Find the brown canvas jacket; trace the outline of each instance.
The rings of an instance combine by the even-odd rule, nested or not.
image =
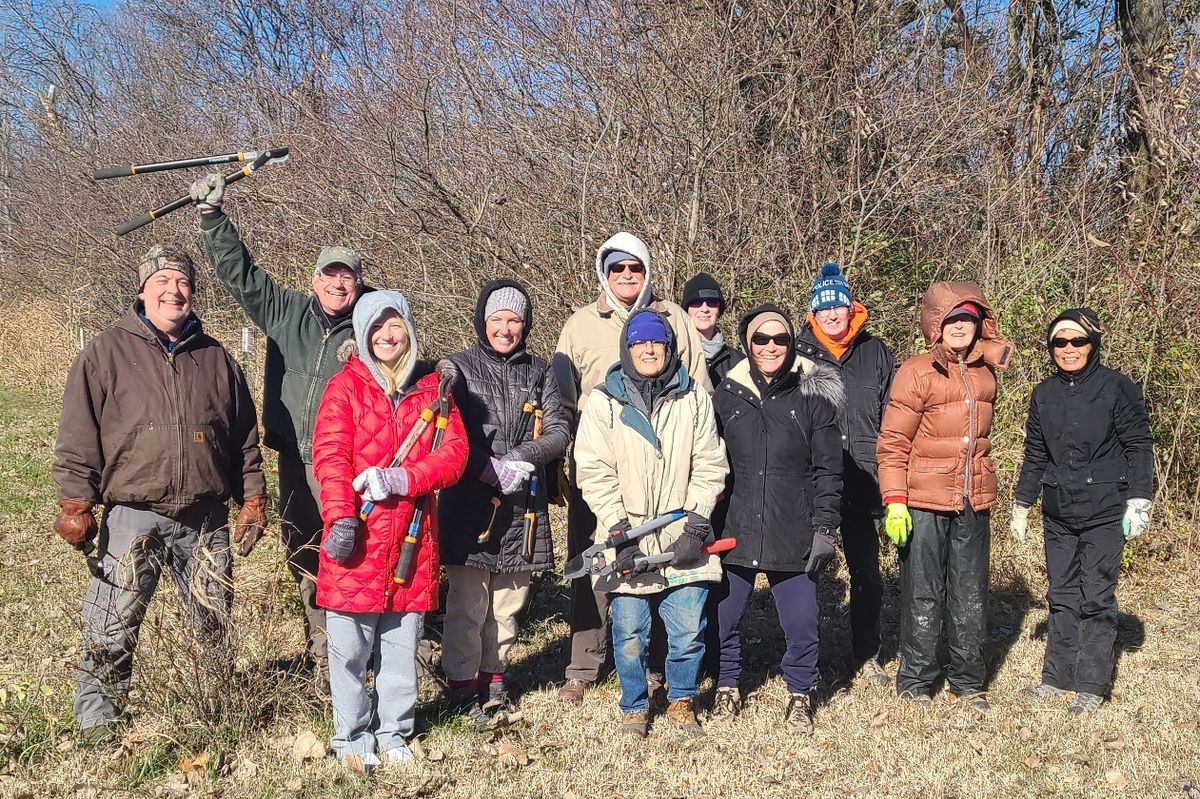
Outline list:
[[[1006,368],[1016,350],[1001,335],[994,315],[980,288],[975,283],[935,283],[926,293],[922,304],[921,325],[929,352],[905,360],[895,376],[877,444],[879,486],[885,502],[904,502],[913,507],[938,511],[962,511],[965,496],[976,511],[992,508],[996,499],[996,473],[990,454],[990,435],[996,391],[995,370]],[[984,314],[979,337],[962,359],[941,342],[941,325],[952,309],[966,301],[978,303]]]
[[[266,495],[255,408],[238,364],[219,343],[202,332],[198,323],[170,353],[132,308],[117,324],[94,337],[71,366],[65,391],[52,472],[60,496],[94,503],[142,505],[171,518],[199,500],[242,502],[245,497]]]

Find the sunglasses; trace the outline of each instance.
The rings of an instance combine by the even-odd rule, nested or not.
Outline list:
[[[1086,346],[1091,343],[1089,337],[1074,337],[1069,339],[1057,337],[1051,340],[1053,347],[1057,349],[1065,348],[1069,345],[1078,349]]]
[[[644,273],[645,269],[644,265],[640,263],[626,264],[617,263],[609,267],[609,273],[619,275],[625,272],[627,268],[631,273],[636,274]]]
[[[720,300],[716,299],[696,299],[689,304],[689,306],[694,308],[704,306],[716,309],[720,307]]]
[[[763,333],[756,333],[751,336],[751,343],[758,346],[765,346],[773,342],[778,346],[783,347],[788,347],[791,343],[791,336],[786,333],[777,334],[773,336]]]

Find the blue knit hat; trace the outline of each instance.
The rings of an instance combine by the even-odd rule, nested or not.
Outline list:
[[[828,262],[822,266],[820,276],[813,281],[810,295],[809,310],[815,312],[822,309],[841,306],[853,308],[853,296],[849,285],[843,276],[839,265],[835,262]]]
[[[631,346],[636,343],[649,341],[665,343],[669,343],[669,335],[664,321],[657,313],[650,311],[641,311],[632,316],[627,323],[626,338],[626,345]]]

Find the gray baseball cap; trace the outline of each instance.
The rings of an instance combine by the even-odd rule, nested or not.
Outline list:
[[[322,248],[316,260],[314,272],[314,277],[320,275],[326,268],[336,265],[340,265],[350,269],[357,276],[358,282],[362,283],[362,271],[361,258],[358,253],[351,249],[339,246],[327,246]]]

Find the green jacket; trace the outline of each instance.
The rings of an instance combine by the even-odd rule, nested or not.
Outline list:
[[[321,309],[315,296],[298,290],[283,288],[266,272],[254,264],[235,227],[223,212],[201,215],[201,232],[208,257],[219,279],[254,323],[265,332],[268,342],[264,374],[262,422],[265,430],[264,444],[282,454],[311,463],[311,444],[316,410],[328,380],[343,367],[336,357],[337,348],[344,341],[353,337],[351,313],[331,319]]]

